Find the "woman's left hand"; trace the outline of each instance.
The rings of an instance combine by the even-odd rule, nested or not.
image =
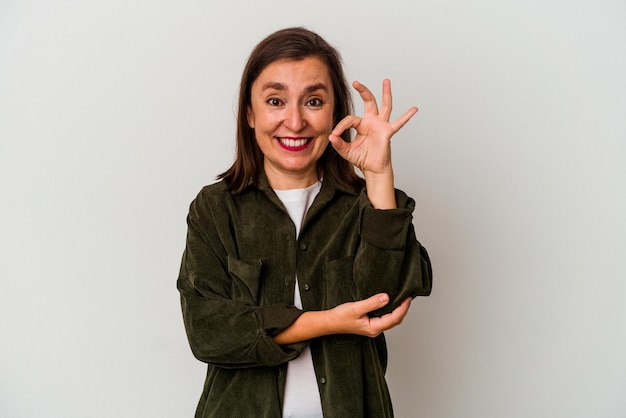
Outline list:
[[[417,107],[412,107],[401,116],[392,122],[389,121],[392,109],[392,97],[390,80],[386,79],[383,83],[382,107],[379,111],[375,97],[367,87],[357,81],[353,82],[353,86],[359,93],[364,103],[364,113],[363,117],[348,115],[337,124],[329,137],[331,144],[342,157],[360,169],[366,177],[366,181],[369,176],[392,175],[390,141],[392,136],[402,128],[418,110]],[[356,129],[356,137],[350,142],[344,141],[340,136],[348,129]]]

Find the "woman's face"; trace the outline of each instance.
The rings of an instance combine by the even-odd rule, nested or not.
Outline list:
[[[257,143],[264,155],[264,168],[271,186],[278,189],[300,188],[308,186],[318,181],[317,162],[324,152],[328,144],[328,138],[333,128],[334,94],[329,71],[325,63],[315,56],[299,60],[284,60],[274,62],[264,68],[252,85],[251,90],[251,102],[248,109],[248,124],[254,130]]]

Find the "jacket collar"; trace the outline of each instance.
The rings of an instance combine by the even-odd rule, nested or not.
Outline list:
[[[334,194],[336,192],[340,192],[349,194],[354,195],[358,194],[351,189],[342,185],[336,178],[329,173],[325,173],[323,177],[322,186],[319,195],[324,195],[328,194],[330,199]],[[265,171],[262,169],[259,175],[257,188],[262,191],[266,192],[271,191],[273,192],[273,190],[269,184]]]
[[[357,195],[358,194],[351,189],[340,184],[336,178],[329,173],[326,173],[323,178],[321,189],[307,213],[306,217],[307,219],[313,216],[323,208],[326,204],[332,200],[336,193],[343,193],[353,195]],[[263,169],[259,176],[256,188],[264,193],[269,199],[273,203],[279,208],[286,212],[284,206],[274,191],[269,184],[266,174]]]

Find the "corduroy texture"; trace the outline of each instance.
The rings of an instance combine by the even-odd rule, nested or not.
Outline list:
[[[258,185],[236,195],[228,192],[223,182],[205,187],[191,205],[188,220],[188,236],[177,285],[180,292],[184,322],[192,351],[199,360],[208,363],[207,379],[196,413],[197,418],[220,417],[280,417],[287,362],[297,357],[306,345],[302,343],[285,346],[277,346],[271,338],[290,325],[302,312],[293,306],[295,279],[297,271],[304,310],[330,309],[342,303],[362,299],[380,292],[388,292],[391,298],[390,304],[373,314],[379,315],[390,311],[408,296],[429,295],[432,282],[432,271],[426,250],[416,240],[411,220],[414,202],[399,190],[396,194],[399,209],[380,211],[370,205],[365,190],[358,194],[343,187],[331,176],[326,175],[321,190],[307,214],[299,238],[295,240],[295,228],[283,206],[262,175]],[[393,413],[384,375],[387,362],[386,346],[382,335],[374,339],[350,335],[334,335],[315,339],[310,344],[325,417],[392,417]]]

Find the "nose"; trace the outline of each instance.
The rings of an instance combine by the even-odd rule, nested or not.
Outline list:
[[[306,125],[306,121],[303,114],[300,106],[296,105],[286,106],[285,113],[284,125],[288,128],[293,132],[298,132],[302,130]]]

